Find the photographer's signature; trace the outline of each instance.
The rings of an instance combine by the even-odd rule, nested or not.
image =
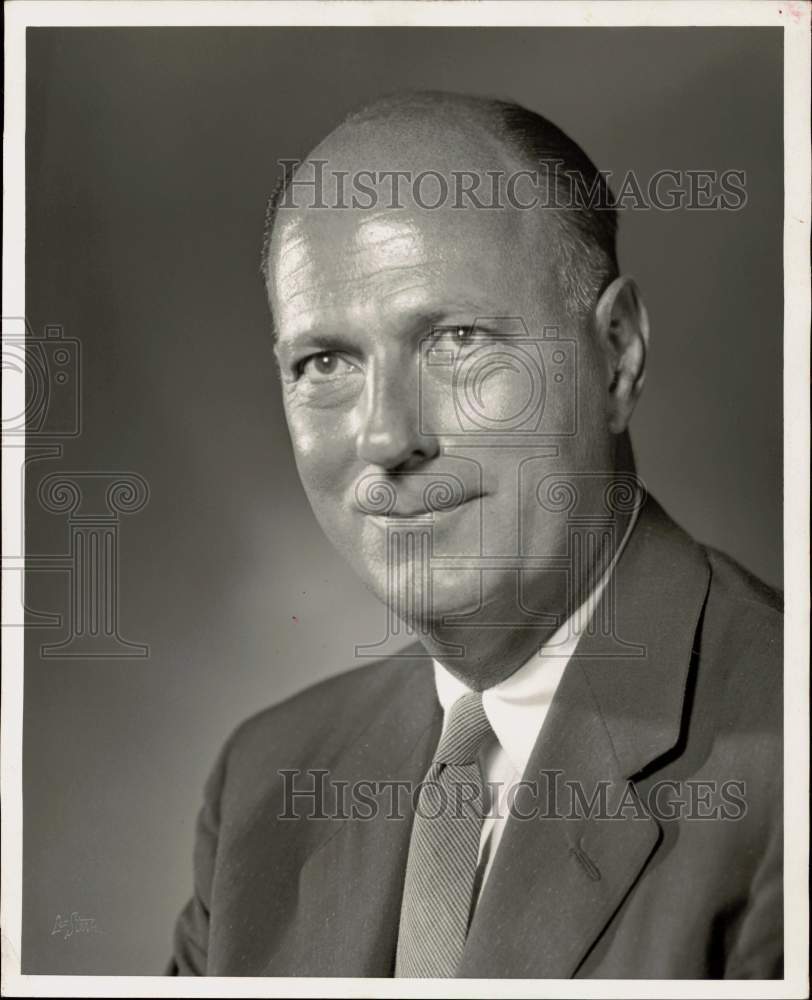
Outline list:
[[[102,933],[94,917],[81,917],[78,912],[74,911],[68,916],[57,915],[50,935],[62,934],[64,940],[77,935]]]

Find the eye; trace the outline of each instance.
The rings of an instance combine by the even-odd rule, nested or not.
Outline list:
[[[451,325],[435,329],[435,336],[438,341],[458,347],[465,345],[474,336],[474,327],[461,325]]]
[[[327,351],[311,355],[298,364],[298,373],[314,382],[325,381],[356,372],[358,368],[341,355],[333,351]]]

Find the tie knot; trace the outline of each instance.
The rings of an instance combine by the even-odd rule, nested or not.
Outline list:
[[[482,693],[472,692],[458,699],[451,708],[447,724],[440,740],[434,759],[435,763],[458,765],[469,764],[474,762],[481,747],[492,731],[482,703]]]

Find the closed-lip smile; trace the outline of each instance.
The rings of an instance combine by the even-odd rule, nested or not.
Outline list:
[[[467,496],[452,505],[432,507],[419,506],[411,507],[402,507],[388,511],[376,511],[364,512],[367,516],[381,520],[406,520],[422,518],[431,515],[439,515],[451,513],[472,502],[481,498],[482,494]]]

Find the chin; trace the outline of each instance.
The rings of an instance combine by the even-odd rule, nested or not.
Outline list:
[[[449,616],[474,614],[481,606],[485,595],[482,594],[481,575],[478,570],[440,570],[433,572],[431,594],[431,608],[430,621],[441,625],[444,619]]]
[[[473,614],[480,608],[482,601],[479,571],[437,571],[432,574],[431,582],[415,563],[401,563],[389,573],[387,566],[366,567],[362,576],[370,590],[403,621],[418,630],[423,630],[430,625],[442,625],[445,618],[452,616]]]

